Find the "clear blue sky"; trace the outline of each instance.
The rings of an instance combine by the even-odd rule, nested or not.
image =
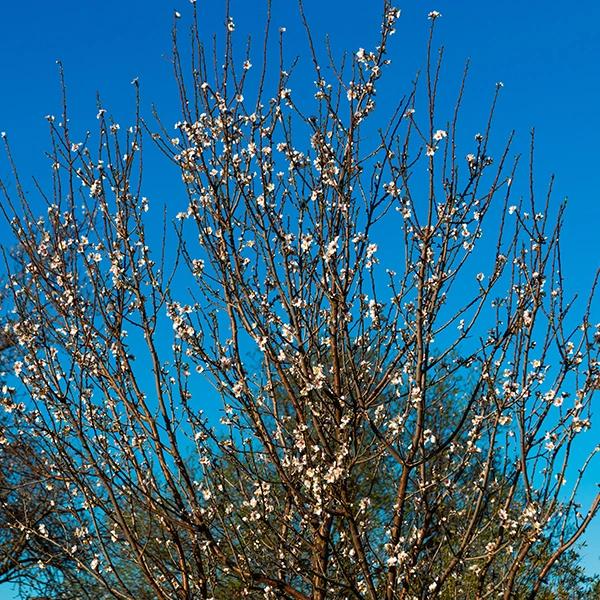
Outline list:
[[[467,57],[473,62],[466,106],[473,115],[466,118],[466,126],[478,131],[496,80],[505,84],[498,114],[498,131],[518,130],[517,149],[526,154],[529,128],[537,127],[537,168],[540,182],[556,172],[556,199],[568,196],[570,201],[565,232],[565,271],[572,290],[590,283],[599,258],[597,234],[600,223],[600,171],[595,130],[600,101],[600,1],[580,0],[569,3],[559,0],[507,0],[477,3],[470,0],[400,0],[396,5],[403,10],[391,55],[397,67],[399,93],[407,90],[406,75],[412,75],[422,63],[427,25],[426,13],[434,9],[443,13],[438,34],[447,51],[447,78],[458,76]],[[191,11],[188,0],[32,0],[21,3],[0,1],[0,75],[3,83],[0,98],[0,130],[7,132],[23,175],[40,175],[44,168],[43,151],[48,147],[45,114],[59,112],[56,58],[64,62],[73,123],[82,128],[95,126],[96,92],[100,92],[106,105],[124,125],[133,107],[133,93],[129,81],[139,76],[146,108],[155,103],[171,115],[177,102],[170,63],[170,32],[175,8],[183,14],[179,27],[184,28]],[[329,31],[333,45],[353,51],[373,44],[380,4],[377,0],[305,0],[306,11],[319,41]],[[231,0],[238,33],[261,32],[264,12],[262,0]],[[297,33],[296,0],[274,0],[274,25],[288,27],[290,54],[304,51]],[[205,32],[219,29],[223,20],[223,0],[198,1]],[[590,569],[600,570],[600,526],[597,519],[588,536],[590,546],[585,559]],[[172,192],[157,174],[149,180],[165,201]],[[0,600],[12,597],[0,587]],[[6,165],[0,162],[0,173],[6,174]]]
[[[527,152],[527,133],[533,125],[537,129],[538,171],[540,182],[552,172],[557,174],[556,199],[567,195],[571,201],[566,233],[574,280],[589,278],[598,260],[594,234],[600,219],[599,193],[595,176],[598,171],[594,119],[600,106],[600,4],[595,0],[562,1],[518,0],[476,3],[465,0],[400,0],[397,4],[403,11],[392,47],[393,57],[398,73],[398,92],[407,91],[407,79],[422,63],[429,9],[442,11],[438,38],[446,47],[448,81],[455,81],[467,56],[472,62],[468,99],[473,110],[472,128],[480,127],[495,81],[502,80],[505,84],[497,122],[499,131],[518,130],[517,149]],[[32,0],[22,3],[0,2],[0,72],[3,87],[0,96],[0,130],[7,131],[22,169],[36,175],[43,170],[42,153],[48,147],[44,115],[59,112],[56,59],[60,58],[65,66],[73,122],[81,127],[94,126],[96,91],[100,92],[105,102],[123,123],[131,113],[133,93],[129,81],[139,75],[146,107],[154,102],[168,114],[175,109],[176,99],[170,63],[170,33],[174,8],[183,14],[180,24],[183,29],[190,12],[189,0],[58,0],[54,2]],[[374,40],[380,4],[379,0],[305,0],[306,10],[319,40],[331,32],[333,45],[354,51],[361,46],[368,47]],[[263,30],[263,0],[246,1],[232,0],[232,10],[240,35]],[[290,54],[305,50],[297,36],[296,0],[274,0],[274,25],[287,25]],[[205,31],[216,31],[222,25],[224,0],[198,1]]]

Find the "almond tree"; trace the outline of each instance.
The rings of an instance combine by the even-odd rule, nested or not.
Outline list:
[[[66,102],[61,119],[51,118],[53,188],[40,217],[15,176],[16,196],[5,191],[5,210],[21,252],[21,277],[11,279],[15,316],[7,330],[23,354],[14,369],[32,400],[30,417],[47,460],[47,477],[68,490],[68,514],[78,522],[71,541],[54,540],[94,586],[118,598],[134,598],[139,578],[156,598],[260,597],[322,600],[326,598],[533,598],[542,593],[597,511],[600,495],[583,507],[578,492],[596,452],[586,441],[592,398],[598,385],[598,326],[591,325],[592,296],[576,316],[564,289],[559,246],[564,210],[534,183],[532,135],[528,186],[520,187],[511,137],[502,148],[490,138],[500,83],[480,133],[466,146],[458,127],[466,75],[458,84],[453,110],[438,108],[442,53],[435,50],[433,33],[440,14],[433,11],[424,73],[386,118],[374,102],[400,11],[385,3],[377,48],[356,50],[344,65],[323,64],[301,6],[314,89],[298,88],[284,59],[284,30],[278,30],[279,57],[271,58],[273,32],[268,18],[262,54],[249,51],[239,62],[234,20],[228,13],[223,44],[206,54],[195,18],[191,56],[182,55],[174,32],[174,69],[182,104],[177,136],[138,117],[123,129],[99,106],[97,135],[79,139],[70,130]],[[142,188],[142,152],[148,136],[180,171],[188,202],[157,241],[155,213]],[[212,398],[222,398],[222,417],[217,416]],[[214,384],[212,395],[197,383],[204,379]]]
[[[20,584],[32,592],[41,589],[48,592],[63,584],[77,570],[74,561],[62,551],[61,546],[71,539],[74,528],[69,529],[70,519],[63,509],[65,504],[64,487],[47,478],[48,464],[37,442],[36,432],[30,426],[27,419],[26,406],[16,389],[8,384],[8,372],[16,357],[15,345],[16,341],[8,330],[0,332],[0,385],[2,396],[2,412],[0,416],[0,583]],[[0,292],[0,308],[4,308],[4,294]],[[5,321],[6,317],[2,311],[1,318]]]

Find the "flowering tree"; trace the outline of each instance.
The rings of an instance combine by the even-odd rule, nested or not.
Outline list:
[[[42,522],[36,530],[76,564],[86,585],[118,598],[140,598],[140,584],[155,598],[435,598],[532,598],[552,588],[554,575],[597,511],[600,496],[581,507],[578,491],[597,449],[584,453],[593,394],[598,386],[598,329],[590,325],[591,298],[578,319],[563,291],[559,244],[564,207],[554,207],[548,191],[540,202],[533,180],[533,137],[528,194],[513,201],[517,161],[510,158],[511,140],[492,157],[491,129],[497,94],[481,133],[463,150],[458,128],[465,79],[458,86],[455,109],[445,119],[436,105],[442,55],[434,53],[433,32],[439,13],[433,11],[424,82],[415,84],[385,122],[375,105],[376,88],[389,62],[388,46],[400,11],[385,3],[378,47],[359,51],[327,81],[302,8],[315,84],[313,96],[296,93],[283,60],[283,30],[279,31],[280,62],[275,79],[270,68],[270,22],[258,75],[250,52],[238,63],[234,19],[227,18],[222,60],[209,61],[194,25],[191,61],[180,55],[175,34],[174,63],[182,110],[176,138],[138,118],[125,132],[100,107],[97,143],[73,138],[66,107],[59,123],[51,116],[53,195],[39,218],[16,178],[17,197],[5,191],[5,210],[19,247],[21,277],[12,277],[14,316],[6,330],[22,352],[14,369],[31,398],[30,421],[45,456],[46,479],[65,489],[63,509],[74,524],[69,537],[55,537]],[[147,132],[181,174],[189,201],[158,244],[153,210],[141,187],[142,154]],[[209,379],[222,403],[221,419],[198,381]],[[387,253],[385,232],[397,241]]]
[[[0,479],[0,583],[10,582],[21,584],[31,592],[37,589],[47,591],[63,588],[64,583],[76,570],[76,563],[62,552],[59,543],[71,538],[65,534],[65,526],[69,525],[68,515],[63,513],[64,498],[52,484],[47,483],[46,466],[41,458],[36,455],[37,445],[20,426],[19,419],[13,419],[11,414],[0,422],[1,433],[0,462],[2,468]],[[74,532],[67,530],[70,535]]]
[[[32,591],[40,588],[46,592],[61,586],[76,569],[75,562],[62,552],[57,540],[64,542],[74,532],[68,528],[70,522],[68,514],[64,514],[65,499],[63,486],[57,486],[47,478],[48,465],[37,443],[36,435],[27,422],[24,403],[19,400],[15,389],[7,384],[7,373],[16,357],[14,345],[16,341],[10,333],[3,331],[0,337],[0,385],[2,393],[3,413],[0,419],[0,583],[10,582],[22,584]],[[0,308],[4,298],[0,293]]]

